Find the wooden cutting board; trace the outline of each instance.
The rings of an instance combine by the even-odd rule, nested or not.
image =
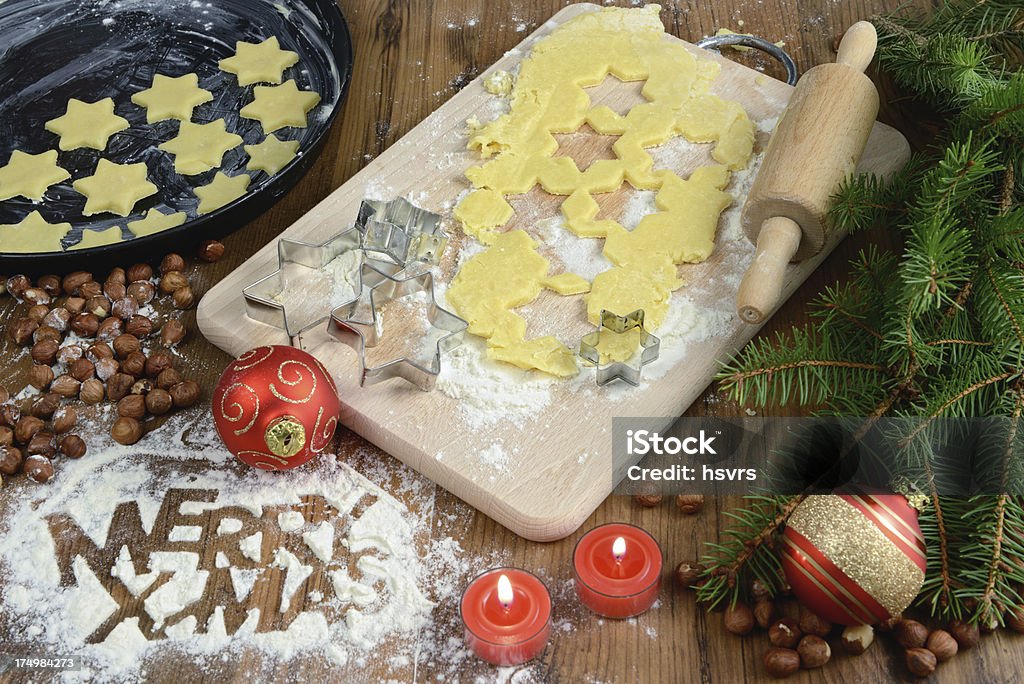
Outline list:
[[[720,363],[753,337],[757,330],[732,315],[738,282],[754,251],[734,227],[736,209],[743,203],[743,184],[737,180],[729,190],[738,195],[733,213],[723,217],[715,252],[706,263],[683,267],[682,276],[691,284],[674,294],[689,301],[716,323],[704,334],[663,342],[662,359],[645,370],[645,382],[636,389],[617,383],[601,388],[594,383],[592,369],[584,368],[578,379],[552,383],[545,409],[521,422],[506,420],[474,428],[457,400],[438,390],[425,393],[399,380],[360,389],[357,355],[318,328],[303,336],[302,347],[319,358],[338,379],[343,424],[522,536],[539,542],[560,539],[575,531],[613,488],[611,449],[612,418],[630,416],[663,417],[661,428],[673,422],[708,385]],[[481,82],[496,70],[511,70],[528,53],[531,44],[574,16],[599,9],[596,5],[574,4],[563,10],[283,233],[284,238],[322,242],[353,222],[363,197],[409,197],[420,206],[449,216],[456,198],[469,187],[463,172],[477,160],[465,148],[466,119],[490,120],[497,114],[496,99],[485,91]],[[277,245],[271,242],[206,294],[198,310],[199,327],[210,341],[234,356],[262,344],[289,344],[285,332],[247,318],[241,290],[277,267]],[[761,129],[757,148],[762,150],[774,122],[794,89],[781,82],[681,41],[689,50],[723,65],[713,91],[742,105]],[[527,314],[531,334],[556,334],[571,347],[589,330],[582,298],[543,293]],[[910,156],[904,136],[888,126],[876,123],[859,169],[888,175]],[[557,216],[561,199],[536,190],[510,200],[518,214],[510,226],[536,234],[536,219]],[[684,176],[707,161],[707,146],[680,145],[653,151],[656,162]],[[584,132],[562,137],[560,153],[570,154],[581,163],[608,155],[609,139]],[[639,101],[639,84],[623,84],[611,79],[590,91],[592,100],[622,111]],[[817,256],[789,267],[783,299],[789,296],[837,245],[837,236]],[[598,198],[602,217],[619,217],[636,192],[625,188]],[[451,277],[465,238],[455,229],[442,266],[443,280]],[[553,253],[553,274],[565,268]],[[502,467],[495,467],[494,453],[503,455]],[[566,231],[562,240],[578,240]]]

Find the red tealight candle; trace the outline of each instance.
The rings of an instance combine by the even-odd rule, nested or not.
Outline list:
[[[573,556],[576,593],[583,604],[599,615],[611,618],[629,618],[645,612],[653,605],[659,594],[663,561],[659,545],[647,532],[635,526],[622,523],[611,523],[595,528],[583,536],[576,545]]]
[[[467,644],[478,657],[495,665],[504,666],[518,665],[539,656],[546,647],[551,631],[551,601],[549,592],[543,583],[531,573],[513,568],[498,568],[486,572],[472,581],[463,594],[460,609]]]

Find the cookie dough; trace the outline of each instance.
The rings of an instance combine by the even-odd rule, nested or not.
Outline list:
[[[654,331],[665,318],[672,292],[684,284],[677,274],[677,264],[703,261],[712,253],[719,215],[733,200],[724,190],[733,171],[744,168],[752,152],[755,128],[741,106],[709,93],[719,68],[714,62],[699,59],[676,41],[666,40],[656,4],[637,9],[607,8],[577,16],[537,43],[522,62],[509,96],[510,112],[470,132],[469,149],[477,150],[485,162],[466,171],[474,190],[463,199],[454,212],[465,233],[492,247],[464,264],[452,283],[462,283],[452,305],[462,317],[483,316],[469,331],[488,338],[488,354],[522,367],[567,375],[569,366],[548,363],[548,358],[571,359],[571,351],[564,345],[538,360],[521,319],[510,310],[534,300],[540,287],[519,287],[517,297],[494,297],[492,291],[505,289],[509,275],[496,267],[484,271],[469,266],[504,240],[503,227],[513,215],[504,195],[526,193],[538,183],[547,193],[566,196],[561,207],[567,229],[580,238],[605,238],[604,253],[613,266],[596,277],[585,299],[588,319],[596,325],[602,308],[621,315],[644,308],[647,328]],[[634,188],[655,191],[658,212],[644,217],[632,232],[611,219],[597,219],[598,205],[592,195],[617,190],[625,180]],[[713,143],[714,165],[696,170],[686,181],[668,169],[656,169],[647,148],[664,144],[677,135],[696,143]],[[616,159],[598,160],[582,171],[570,157],[554,157],[559,145],[553,134],[577,131],[585,123],[602,135],[620,136],[613,146]],[[598,85],[610,74],[623,81],[645,81],[641,92],[646,100],[622,116],[606,106],[593,106],[584,88]],[[619,343],[600,350],[608,360],[625,360],[635,349]],[[521,249],[514,258],[524,260]]]
[[[193,175],[200,174],[220,166],[226,152],[242,144],[243,140],[240,136],[226,131],[226,124],[222,118],[205,124],[199,124],[186,121],[182,121],[177,136],[159,145],[159,149],[174,155],[174,170],[183,175]]]
[[[213,93],[198,87],[198,76],[194,72],[177,77],[171,77],[160,74],[154,75],[151,87],[130,96],[133,103],[146,109],[147,123],[153,123],[168,119],[187,121],[191,120],[194,108],[199,105],[213,100]]]
[[[35,201],[42,200],[44,193],[51,186],[71,177],[70,173],[57,165],[58,154],[56,150],[50,150],[37,155],[14,150],[6,166],[0,167],[0,201],[19,196]]]
[[[227,204],[244,195],[250,182],[250,176],[244,173],[234,177],[228,176],[222,172],[217,172],[212,182],[205,186],[196,187],[195,194],[201,199],[196,212],[201,215],[209,213]]]
[[[236,42],[236,54],[219,62],[220,70],[237,75],[240,87],[262,82],[277,84],[281,83],[284,70],[298,62],[299,58],[298,54],[292,51],[281,50],[277,36],[272,36],[260,43]]]
[[[254,145],[245,145],[244,149],[251,158],[246,168],[254,170],[261,170],[271,175],[275,174],[282,169],[295,157],[299,147],[299,141],[283,141],[274,135],[269,135],[261,143]]]
[[[128,121],[114,113],[114,101],[109,97],[93,103],[87,103],[77,99],[70,99],[67,104],[66,113],[60,117],[46,122],[45,129],[60,136],[58,149],[65,151],[81,148],[87,148],[103,151],[106,147],[110,136],[118,132],[128,129],[130,125]]]
[[[71,229],[70,223],[49,224],[37,210],[28,214],[19,224],[0,225],[0,253],[35,253],[58,252],[63,250],[61,241]]]
[[[104,230],[91,230],[87,229],[83,230],[82,239],[77,243],[69,248],[69,250],[76,250],[85,249],[117,243],[123,241],[122,230],[119,226],[113,226]]]
[[[160,213],[156,208],[152,208],[145,214],[144,218],[128,222],[127,226],[130,232],[136,237],[143,237],[179,226],[185,223],[188,215],[183,212],[177,212],[167,215]]]
[[[73,182],[74,189],[88,198],[82,215],[89,216],[108,211],[123,217],[129,215],[137,202],[156,193],[158,188],[147,179],[148,170],[145,163],[119,164],[100,158],[94,175]]]
[[[288,126],[304,128],[307,124],[307,113],[320,102],[320,95],[314,92],[299,90],[294,80],[290,80],[279,86],[255,86],[254,91],[254,100],[240,110],[240,116],[259,121],[264,131],[269,133]]]

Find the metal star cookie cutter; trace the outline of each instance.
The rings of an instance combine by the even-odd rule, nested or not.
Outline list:
[[[433,275],[429,272],[398,277],[378,270],[375,265],[364,263],[363,270],[364,283],[371,277],[379,281],[370,286],[368,295],[361,296],[359,300],[336,308],[332,311],[328,325],[328,333],[337,340],[354,349],[358,353],[361,371],[360,386],[371,385],[399,377],[426,391],[432,390],[436,384],[441,365],[441,355],[450,351],[462,343],[468,324],[465,320],[446,310],[437,304],[433,286]],[[420,292],[429,292],[429,305],[427,319],[431,327],[448,333],[437,339],[434,352],[428,365],[406,356],[390,360],[377,366],[367,367],[365,349],[375,347],[383,337],[381,312],[387,303]]]
[[[416,206],[402,197],[392,200],[376,200],[364,199],[360,206],[356,224],[363,235],[363,248],[368,257],[394,263],[404,267],[410,262],[439,263],[449,238],[440,230],[441,216]]]
[[[597,384],[602,386],[616,379],[620,379],[634,386],[639,386],[643,367],[657,359],[660,353],[660,339],[647,331],[644,325],[644,310],[638,309],[624,316],[620,316],[610,311],[601,309],[600,318],[600,325],[597,330],[582,337],[579,346],[579,356],[596,367]],[[602,336],[607,334],[622,335],[635,329],[639,329],[639,362],[634,366],[630,360],[613,362],[609,364],[602,365],[600,361],[600,353],[597,348]]]
[[[298,326],[284,304],[276,299],[289,288],[289,284],[284,274],[285,264],[294,263],[310,269],[319,270],[344,253],[361,248],[361,233],[353,226],[319,244],[315,244],[283,238],[278,241],[278,268],[272,273],[243,288],[242,292],[245,302],[247,315],[254,320],[282,329],[292,338],[309,328],[320,324],[329,317],[329,312],[311,323]]]

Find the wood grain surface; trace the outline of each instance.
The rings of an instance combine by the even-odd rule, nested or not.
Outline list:
[[[341,0],[355,37],[356,67],[348,102],[324,152],[310,174],[271,211],[227,239],[228,253],[221,262],[195,269],[200,292],[208,289],[358,171],[522,39],[521,24],[530,32],[566,4],[560,0]],[[766,681],[760,661],[768,642],[762,632],[750,638],[734,637],[723,631],[721,615],[697,608],[690,593],[676,588],[667,575],[678,561],[696,557],[704,540],[716,540],[725,521],[721,513],[737,502],[727,499],[709,500],[702,514],[684,517],[668,502],[655,509],[639,509],[627,498],[609,497],[583,525],[584,530],[607,521],[628,521],[645,527],[659,540],[666,555],[666,580],[659,606],[634,622],[607,622],[578,612],[572,599],[556,598],[556,613],[572,613],[574,630],[557,633],[541,659],[530,667],[534,679],[553,682],[717,682]],[[903,4],[897,0],[692,0],[666,3],[663,18],[671,32],[691,42],[722,27],[755,32],[772,40],[782,39],[802,70],[834,59],[834,37],[854,21]],[[461,681],[493,681],[498,671],[474,660],[454,678],[441,662],[392,670],[385,647],[361,665],[331,671],[318,661],[265,662],[265,656],[245,652],[204,669],[190,660],[171,653],[148,664],[147,679],[161,682],[252,681],[252,668],[263,659],[261,676],[290,681],[377,681],[389,679],[435,682],[440,674]],[[456,534],[475,571],[499,560],[564,580],[571,574],[570,556],[578,534],[557,543],[539,544],[526,541],[436,487],[431,499],[436,523],[430,533]],[[999,633],[984,639],[981,647],[941,666],[933,680],[946,682],[1014,682],[1024,670],[1022,640]],[[799,673],[790,682],[874,682],[910,680],[900,651],[890,639],[880,639],[865,656],[851,657],[839,653],[821,670]],[[892,247],[889,235],[879,231],[845,241],[772,319],[761,334],[770,334],[806,320],[805,305],[826,285],[844,277],[847,261],[869,242]],[[208,395],[229,357],[193,333],[182,348],[191,375],[203,383]],[[398,463],[350,433],[340,435],[339,451],[356,466],[398,471]],[[712,385],[684,415],[739,415],[743,409],[725,400]],[[0,372],[19,388],[29,363],[5,339],[0,350]],[[883,97],[883,118],[914,134],[912,140],[927,140],[927,129],[919,129],[892,98]],[[438,637],[458,637],[456,606],[448,603],[437,608]],[[10,298],[0,299],[0,316],[8,321],[14,310]],[[0,643],[23,636],[6,631],[0,614]],[[766,412],[789,415],[796,412],[789,408]],[[0,587],[18,579],[0,577]],[[4,516],[4,495],[0,493],[0,516]],[[760,64],[776,76],[774,64]],[[16,480],[10,487],[31,486]],[[746,56],[757,67],[759,58]]]

